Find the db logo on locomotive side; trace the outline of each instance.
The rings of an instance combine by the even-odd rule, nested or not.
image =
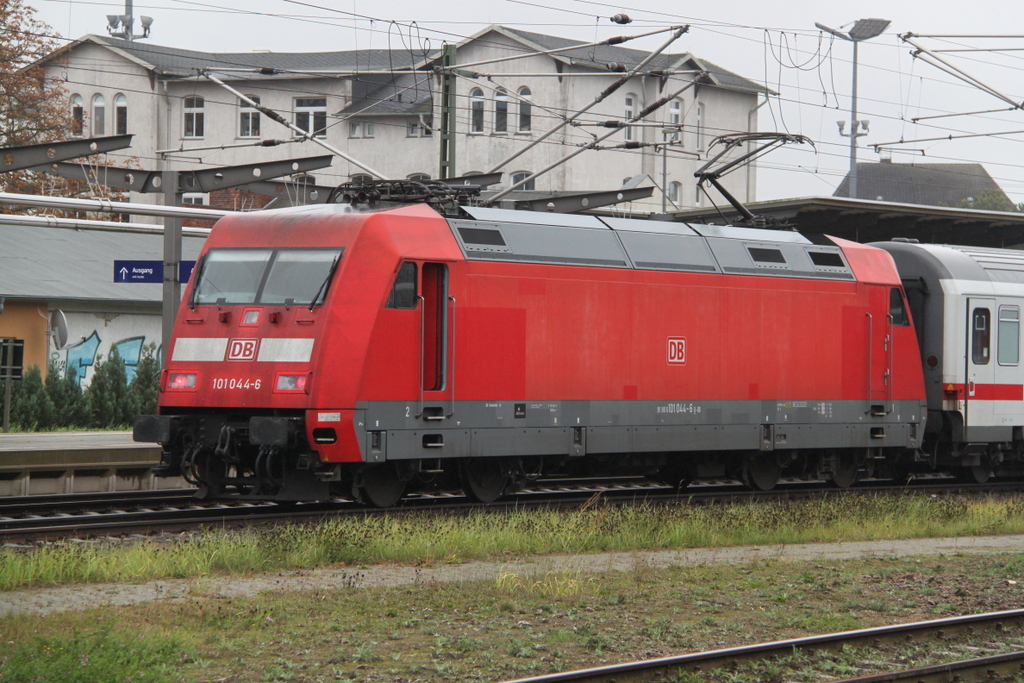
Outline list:
[[[668,337],[667,360],[669,364],[686,364],[686,339],[682,337]]]
[[[259,343],[259,339],[229,339],[226,360],[251,361],[255,360]]]

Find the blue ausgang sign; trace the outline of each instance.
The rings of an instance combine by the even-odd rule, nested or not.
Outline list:
[[[114,260],[114,283],[163,283],[163,262],[158,260]]]

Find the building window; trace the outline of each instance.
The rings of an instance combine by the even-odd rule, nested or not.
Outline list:
[[[679,143],[682,139],[680,134],[682,105],[681,101],[677,100],[673,100],[670,104],[669,109],[669,116],[668,123],[672,131],[666,135],[666,140]]]
[[[415,173],[406,177],[410,180],[421,181],[421,182],[428,181],[431,179],[429,175],[424,173]]]
[[[117,94],[114,100],[114,117],[115,135],[123,135],[128,133],[128,109],[126,97],[122,94]]]
[[[351,183],[364,183],[371,182],[373,178],[367,174],[355,174],[351,176]]]
[[[349,138],[362,138],[362,123],[357,121],[349,122]]]
[[[704,103],[698,103],[696,110],[696,147],[698,151],[702,151],[705,149],[704,138]]]
[[[636,110],[636,95],[632,94],[627,94],[625,98],[624,119],[627,124],[635,116]],[[630,141],[634,140],[634,129],[628,125],[625,128],[625,140]]]
[[[517,132],[530,132],[532,128],[532,106],[531,102],[532,94],[529,88],[523,87],[518,90],[519,99],[518,106],[518,117]]]
[[[1018,307],[1000,307],[999,310],[997,359],[1000,365],[1015,365],[1019,364],[1020,348],[1020,311]]]
[[[500,88],[495,92],[494,113],[494,133],[506,133],[508,124],[508,93],[504,88]]]
[[[366,122],[364,125],[364,129],[363,133],[365,138],[375,138],[375,127],[374,123],[370,122]]]
[[[200,138],[204,136],[204,99],[201,97],[186,97],[184,101],[184,137],[189,138]]]
[[[512,173],[512,184],[513,186],[532,175],[530,172],[524,171]],[[535,190],[535,179],[530,179],[528,182],[515,188],[518,190],[529,191]]]
[[[260,111],[245,101],[239,101],[239,137],[245,138],[256,137],[260,137]],[[248,98],[257,104],[261,103],[260,98],[252,95],[247,95]]]
[[[418,121],[412,121],[414,122],[409,122],[406,133],[407,137],[420,137],[420,125]]]
[[[681,183],[677,182],[672,182],[668,184],[667,193],[667,198],[672,204],[678,207],[681,193]]]
[[[207,205],[207,195],[204,193],[184,193],[182,196],[182,205],[199,206]]]
[[[295,125],[301,129],[307,134],[317,138],[326,136],[327,118],[327,107],[326,98],[296,98],[294,107]]]
[[[695,188],[695,199],[694,206],[698,207],[702,207],[703,198],[702,187],[698,184]]]
[[[84,131],[84,102],[82,96],[75,94],[71,98],[72,133],[75,135],[82,135]]]
[[[479,88],[473,88],[470,93],[470,112],[471,116],[470,127],[470,133],[482,133],[484,130],[484,110],[483,91]]]
[[[97,94],[93,97],[92,104],[92,135],[97,136],[105,135],[105,100],[102,95]]]

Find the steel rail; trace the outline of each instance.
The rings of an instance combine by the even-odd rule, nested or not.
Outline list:
[[[510,683],[562,683],[566,682],[603,683],[646,683],[652,681],[665,681],[718,669],[735,669],[741,665],[772,659],[780,659],[799,652],[810,654],[820,651],[835,651],[847,646],[863,646],[878,647],[884,643],[902,643],[936,641],[944,641],[955,635],[975,635],[988,632],[1001,633],[1010,628],[1020,628],[1024,622],[1024,609],[976,615],[972,615],[892,626],[886,626],[682,655],[519,679]],[[898,680],[890,678],[871,678],[878,681]],[[853,679],[863,683],[869,678]]]
[[[1024,650],[1009,653],[894,672],[844,679],[834,683],[950,683],[973,680],[980,681],[996,681],[1003,677],[1007,680],[1019,680],[1024,668]]]

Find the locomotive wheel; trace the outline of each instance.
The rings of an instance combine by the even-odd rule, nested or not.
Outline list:
[[[494,458],[487,459],[474,459],[463,462],[461,469],[462,488],[467,496],[473,500],[482,503],[489,503],[493,502],[502,496],[509,482],[509,478],[503,471],[501,460]]]
[[[354,492],[361,501],[378,508],[384,508],[391,507],[401,499],[405,489],[405,483],[400,479],[394,466],[386,464],[368,466],[362,473]]]
[[[838,488],[842,489],[846,489],[853,485],[857,480],[859,476],[859,467],[853,454],[848,452],[839,452],[832,455],[831,470],[829,477],[832,484]]]
[[[659,470],[656,476],[657,480],[669,485],[678,491],[688,487],[696,477],[696,467],[691,464],[670,463],[664,466]]]
[[[781,469],[774,453],[768,453],[754,455],[746,461],[743,473],[743,481],[750,488],[762,491],[768,491],[774,488],[778,482],[781,473]]]
[[[993,474],[991,465],[986,462],[983,462],[977,465],[959,467],[955,477],[961,481],[967,483],[985,484]]]

